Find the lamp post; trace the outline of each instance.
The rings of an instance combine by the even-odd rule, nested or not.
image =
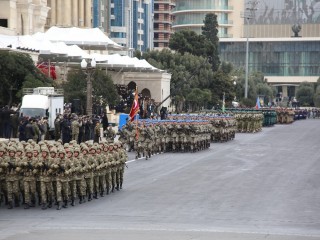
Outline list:
[[[87,84],[86,88],[87,92],[86,107],[86,114],[89,116],[93,115],[92,114],[92,76],[96,67],[96,63],[95,59],[93,59],[88,63],[84,58],[81,62],[81,68],[84,70],[87,77]]]
[[[247,19],[248,23],[247,21],[246,42],[246,50],[245,69],[245,89],[244,98],[247,98],[248,96],[248,82],[249,64],[249,31],[250,19],[254,18],[254,11],[257,10],[256,7],[258,3],[258,1],[250,1],[247,3],[251,6],[246,8],[246,12],[244,12],[242,17]]]

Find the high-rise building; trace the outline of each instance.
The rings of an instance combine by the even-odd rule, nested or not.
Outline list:
[[[48,4],[48,7],[50,7],[49,15],[47,21],[46,27],[48,30],[51,26],[74,27],[93,27],[92,12],[93,8],[92,4],[93,4],[91,0],[47,0]]]
[[[204,24],[203,22],[207,13],[216,13],[219,26],[219,37],[224,38],[241,37],[243,29],[243,20],[241,17],[241,11],[243,11],[244,4],[244,0],[176,0],[176,6],[173,12],[175,19],[173,26],[173,31],[178,31],[183,29],[187,29],[192,30],[199,34],[201,33],[201,28]]]
[[[32,34],[36,32],[43,32],[47,17],[49,9],[47,6],[47,0],[0,0],[0,32],[5,34],[9,34],[13,35],[18,34],[23,35],[28,34]]]
[[[142,51],[153,48],[153,0],[110,0],[109,8],[110,6],[110,38],[114,41],[123,46],[124,46]]]
[[[316,83],[320,75],[320,0],[286,0],[282,1],[276,0],[261,1],[251,0],[246,0],[243,7],[244,26],[244,30],[242,38],[234,39],[220,39],[220,57],[222,61],[231,62],[235,67],[245,69],[246,61],[246,52],[248,52],[248,70],[249,74],[256,71],[262,72],[265,77],[265,81],[276,88],[279,94],[285,98],[291,99],[295,96],[297,87],[304,81]]]
[[[172,33],[172,24],[174,20],[173,14],[172,13],[175,6],[175,4],[176,0],[155,0],[154,3],[154,48],[167,48],[169,45],[169,40]]]
[[[107,0],[93,0],[92,3],[93,4],[92,8],[93,20],[93,24],[92,24],[94,28],[100,28],[102,31],[107,32],[108,32],[109,10],[107,9],[109,9],[108,5],[109,1]]]
[[[248,30],[250,37],[268,38],[293,37],[292,28],[293,25],[300,25],[301,29],[299,35],[303,37],[320,37],[320,0],[289,0],[281,1],[277,0],[259,1],[246,0],[245,5],[246,11],[252,9],[247,13],[251,16],[245,20],[245,25]]]

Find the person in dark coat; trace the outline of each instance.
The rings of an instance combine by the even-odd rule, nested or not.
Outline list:
[[[20,122],[18,129],[19,142],[20,141],[27,141],[26,136],[26,126],[28,122],[26,119],[22,119]]]
[[[69,143],[71,139],[71,123],[69,119],[68,120],[68,116],[64,116],[64,118],[61,122],[61,123],[60,127],[61,125],[62,140],[63,144],[65,143]]]
[[[106,131],[109,125],[108,120],[107,114],[105,112],[102,117],[102,123],[103,131]]]
[[[34,129],[32,123],[33,123],[33,119],[28,120],[26,121],[25,132],[25,138],[27,142],[29,139],[33,139],[33,138],[35,134]]]

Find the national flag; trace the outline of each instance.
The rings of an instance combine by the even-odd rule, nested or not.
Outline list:
[[[133,103],[129,114],[129,118],[131,122],[134,120],[135,116],[139,111],[140,108],[138,98],[138,93],[137,89],[136,89]]]
[[[56,70],[55,65],[47,62],[43,62],[38,64],[37,65],[36,67],[41,71],[48,77],[52,77],[50,78],[55,79],[57,78],[56,74]]]
[[[257,97],[256,106],[255,107],[256,109],[260,109],[261,107],[260,103],[260,99],[261,98]]]

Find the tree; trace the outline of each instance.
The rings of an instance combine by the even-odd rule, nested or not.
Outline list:
[[[6,105],[10,106],[14,103],[20,103],[22,95],[22,88],[26,87],[35,88],[33,87],[49,86],[53,86],[53,81],[47,77],[36,68],[31,58],[28,54],[25,54],[13,52],[6,52],[2,51],[0,54],[0,77],[1,81],[0,90],[0,105]]]
[[[273,98],[275,95],[275,90],[273,87],[269,86],[267,82],[265,80],[263,73],[259,72],[252,72],[249,77],[248,80],[248,98],[246,99],[245,100],[244,96],[245,76],[244,75],[245,73],[243,69],[235,69],[232,74],[235,78],[236,82],[235,91],[236,89],[236,96],[244,106],[251,107],[255,106],[257,97],[260,96],[264,96],[265,100],[265,104],[267,104],[268,100]]]
[[[318,86],[314,95],[313,99],[315,107],[320,107],[320,86]]]
[[[202,28],[202,35],[206,37],[210,42],[211,43],[210,48],[208,54],[211,58],[210,57],[210,62],[212,66],[213,71],[216,71],[219,67],[220,63],[219,52],[219,46],[218,27],[219,27],[217,19],[217,15],[213,13],[210,13],[205,15],[204,25]]]
[[[92,77],[93,93],[93,104],[100,105],[104,107],[108,104],[112,105],[116,104],[119,99],[119,96],[116,89],[115,85],[113,84],[111,76],[106,75],[105,71],[99,70],[101,69],[96,69],[96,70]],[[68,81],[62,85],[65,95],[65,102],[71,102],[75,99],[79,99],[81,103],[81,107],[84,111],[86,103],[86,89],[87,83],[86,76],[84,72],[80,70],[72,70],[74,71],[69,71],[68,76]]]
[[[196,32],[188,30],[182,30],[180,31],[175,33],[171,35],[169,42],[169,45],[170,49],[174,50],[184,55],[185,53],[189,53],[196,56],[211,57],[211,51],[213,51],[213,46],[209,40],[204,36],[202,35],[198,35]]]
[[[187,102],[189,102],[189,111],[192,112],[200,110],[202,107],[207,108],[207,104],[208,99],[211,99],[211,91],[208,89],[200,90],[202,89],[197,88],[193,88],[189,94],[187,96]]]
[[[102,105],[104,106],[107,104],[111,105],[115,105],[119,100],[119,96],[116,87],[113,82],[111,76],[106,74],[105,71],[103,71],[99,69],[97,69],[94,75],[93,87],[94,91],[94,100],[97,102],[102,100]]]
[[[301,106],[313,106],[314,104],[313,100],[314,92],[314,87],[312,83],[304,82],[302,82],[299,86],[296,93],[297,100],[299,101]]]

